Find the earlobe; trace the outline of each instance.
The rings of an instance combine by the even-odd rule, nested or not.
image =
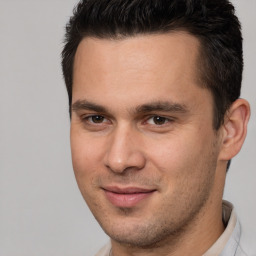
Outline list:
[[[242,146],[246,136],[247,130],[247,125],[249,120],[250,114],[250,108],[249,103],[243,99],[239,99],[234,102],[229,109],[224,122],[223,129],[222,147],[219,156],[219,160],[224,160],[226,161],[232,159],[240,150]]]

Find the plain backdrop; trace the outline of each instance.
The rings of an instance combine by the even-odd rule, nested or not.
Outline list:
[[[96,222],[84,202],[76,184],[72,169],[69,145],[69,128],[68,101],[61,72],[60,61],[60,54],[63,44],[64,27],[77,0],[0,0],[0,158],[0,256],[89,256],[94,254],[108,239]],[[242,94],[251,104],[252,113],[246,141],[241,152],[233,161],[227,179],[224,198],[232,202],[235,206],[242,224],[243,232],[242,245],[249,255],[256,254],[256,185],[255,161],[256,155],[256,84],[256,29],[256,0],[238,0],[234,2],[243,28],[245,65]]]

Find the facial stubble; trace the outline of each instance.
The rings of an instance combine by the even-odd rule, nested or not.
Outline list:
[[[95,216],[101,226],[112,239],[119,243],[129,247],[147,249],[159,247],[167,242],[175,248],[178,241],[182,241],[182,237],[198,223],[198,219],[202,216],[206,204],[209,199],[214,182],[215,171],[217,164],[217,158],[218,150],[217,143],[213,143],[211,150],[208,151],[208,154],[201,155],[201,162],[199,166],[191,166],[190,170],[192,171],[196,168],[204,172],[208,172],[196,178],[201,178],[198,186],[193,188],[193,193],[191,193],[189,183],[191,179],[186,179],[187,183],[181,184],[183,186],[183,190],[178,190],[172,195],[172,199],[168,198],[163,198],[161,208],[157,209],[153,209],[154,213],[151,217],[144,216],[143,220],[133,224],[133,228],[127,227],[124,222],[129,219],[130,222],[136,214],[136,209],[130,208],[120,208],[116,210],[117,214],[123,218],[123,222],[115,223],[110,215],[104,214],[100,217],[97,213]],[[107,227],[105,223],[113,223],[112,228]],[[162,212],[162,209],[168,209],[169,211]],[[128,175],[135,178],[133,179],[136,180],[136,176],[132,175]],[[162,179],[157,179],[160,184]],[[208,162],[204,160],[208,158]]]

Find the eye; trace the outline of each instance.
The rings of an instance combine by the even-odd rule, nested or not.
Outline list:
[[[98,115],[90,115],[92,116],[87,116],[82,119],[88,122],[88,123],[95,124],[100,124],[108,122],[108,121],[104,116]]]
[[[154,116],[150,118],[147,120],[147,124],[148,123],[152,125],[163,125],[169,122],[170,120],[167,118],[160,116]]]

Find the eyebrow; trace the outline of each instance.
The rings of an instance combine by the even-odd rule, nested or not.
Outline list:
[[[76,102],[72,104],[72,111],[76,111],[75,112],[82,110],[89,110],[97,112],[107,112],[107,109],[104,107],[100,105],[90,102],[86,100],[77,100]]]
[[[155,101],[149,103],[140,105],[135,108],[132,112],[139,113],[137,114],[148,113],[158,111],[164,112],[183,113],[187,113],[188,111],[188,107],[184,104],[166,101]],[[78,112],[76,111],[87,110],[94,111],[100,113],[106,113],[110,112],[109,110],[101,105],[96,104],[92,102],[90,102],[84,99],[85,100],[78,100],[72,104],[72,111]]]
[[[141,105],[141,106],[136,107],[136,112],[139,113],[155,112],[156,111],[169,112],[184,113],[188,112],[188,109],[186,105],[173,102],[163,101],[156,101],[158,102],[153,102]]]

